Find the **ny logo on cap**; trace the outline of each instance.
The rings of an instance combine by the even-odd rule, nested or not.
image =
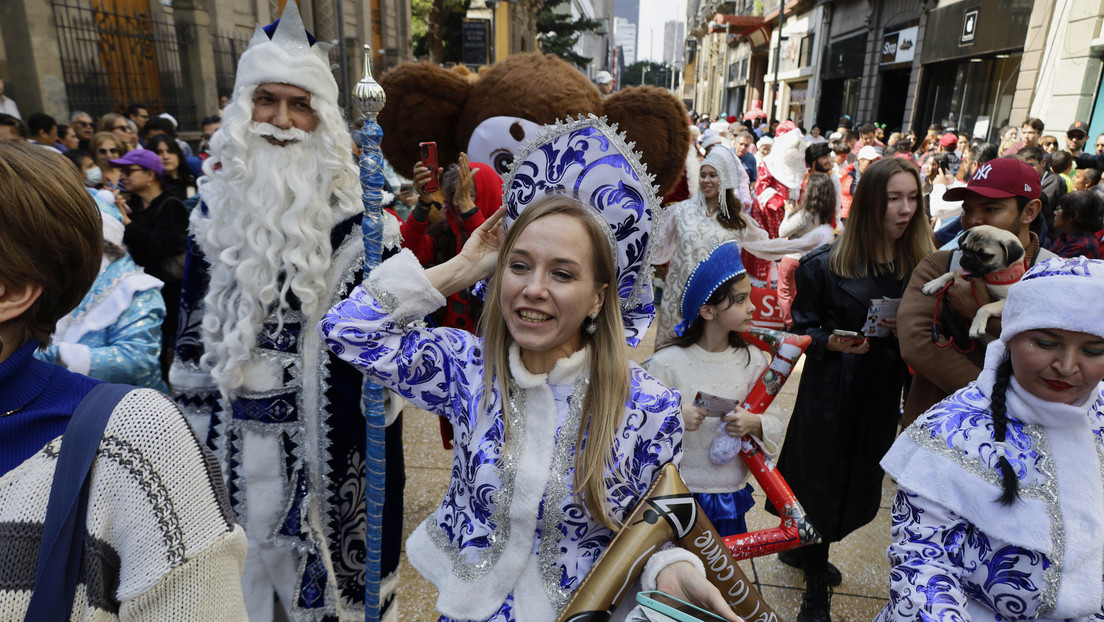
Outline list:
[[[986,179],[987,181],[988,175],[992,168],[992,165],[987,163],[981,166],[974,175],[973,180]]]

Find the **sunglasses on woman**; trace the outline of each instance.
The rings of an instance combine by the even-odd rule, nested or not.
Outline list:
[[[124,124],[124,125],[112,127],[113,131],[124,131],[129,133],[132,131],[129,125],[128,124]]]
[[[100,148],[96,150],[100,154],[106,155],[115,154],[119,154],[120,150],[116,148]]]

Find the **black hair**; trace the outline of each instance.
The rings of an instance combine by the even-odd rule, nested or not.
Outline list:
[[[27,124],[15,116],[4,113],[0,113],[0,126],[10,126],[14,128],[13,132],[25,140],[28,136]]]
[[[153,117],[143,126],[142,131],[143,134],[148,136],[150,132],[158,130],[170,136],[175,136],[176,129],[172,122],[165,118],[161,117]]]
[[[992,391],[990,410],[992,416],[994,439],[1002,443],[1006,440],[1008,420],[1006,406],[1006,395],[1013,373],[1013,369],[1010,356],[1006,354],[997,369]],[[1001,476],[1002,495],[997,499],[1003,506],[1012,506],[1019,496],[1019,484],[1017,475],[1010,463],[1005,455],[1000,455],[998,462],[998,466]]]
[[[1104,172],[1097,168],[1083,168],[1078,170],[1083,171],[1083,175],[1088,187],[1096,186],[1104,176]]]
[[[912,151],[913,145],[913,141],[908,138],[901,138],[893,146],[897,153],[908,153]]]
[[[1093,233],[1104,228],[1104,204],[1099,196],[1093,191],[1084,190],[1067,193],[1061,198],[1058,205],[1062,212],[1064,219],[1071,221],[1075,227],[1081,231]]]
[[[201,127],[217,123],[221,123],[221,117],[218,115],[212,115],[210,116],[204,117],[200,123],[200,127]]]
[[[1050,158],[1050,167],[1053,172],[1059,174],[1066,173],[1071,168],[1073,161],[1072,155],[1064,150],[1060,150],[1052,154]]]
[[[127,108],[125,112],[125,116],[129,117],[133,115],[137,115],[139,110],[145,110],[149,113],[149,107],[142,103],[131,103]]]
[[[859,125],[858,132],[860,135],[865,134],[875,133],[876,129],[872,124],[866,123],[867,124]]]
[[[970,155],[970,161],[980,165],[985,163],[998,157],[998,146],[991,143],[985,142],[981,142],[971,146],[969,151]]]
[[[704,332],[705,320],[699,315],[684,332],[682,336],[676,336],[669,339],[659,345],[656,350],[674,346],[686,348],[697,343],[701,338]],[[749,276],[745,272],[724,281],[709,297],[703,305],[722,306],[726,309],[735,304],[735,297],[732,291],[733,285]],[[745,349],[750,363],[750,353],[746,349],[748,345],[737,332],[730,331],[728,335],[729,344],[733,347],[739,349]]]
[[[36,135],[42,131],[48,131],[52,128],[56,127],[57,123],[54,117],[40,112],[36,112],[27,118],[27,124],[32,135]]]
[[[859,133],[858,133],[853,130],[848,130],[844,136],[844,141],[857,141],[860,137]]]
[[[814,173],[809,176],[805,189],[802,193],[799,202],[801,209],[811,213],[818,224],[829,224],[833,222],[835,214],[837,196],[835,192],[835,186],[829,174],[821,173]]]
[[[829,142],[831,148],[835,155],[847,154],[851,152],[851,148],[847,145],[845,141],[841,139],[836,139]]]
[[[78,149],[69,150],[61,154],[73,163],[81,173],[82,178],[84,174],[82,169],[81,171],[81,161],[85,158],[92,158],[91,154],[87,151],[83,149],[77,148]]]
[[[1045,125],[1043,121],[1037,118],[1031,117],[1026,117],[1020,127],[1029,126],[1038,132],[1043,132],[1045,128]]]

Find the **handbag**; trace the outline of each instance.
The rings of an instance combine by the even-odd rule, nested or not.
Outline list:
[[[38,559],[34,589],[23,622],[49,620],[65,621],[70,619],[81,561],[90,482],[90,470],[109,417],[121,399],[136,387],[125,385],[104,383],[94,387],[81,402],[73,414],[64,434],[51,486]]]

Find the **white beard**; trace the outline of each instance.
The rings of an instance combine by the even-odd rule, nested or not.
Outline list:
[[[225,396],[234,393],[244,385],[243,364],[250,360],[265,318],[275,311],[279,332],[289,308],[289,293],[297,297],[304,318],[314,317],[329,300],[326,276],[331,260],[331,230],[336,224],[359,211],[359,189],[345,131],[329,137],[321,124],[315,132],[284,130],[246,120],[213,145],[222,168],[210,172],[200,191],[210,217],[194,219],[196,239],[210,265],[210,283],[204,302],[202,333],[206,353],[201,361]],[[294,141],[282,147],[270,144],[263,135]]]

